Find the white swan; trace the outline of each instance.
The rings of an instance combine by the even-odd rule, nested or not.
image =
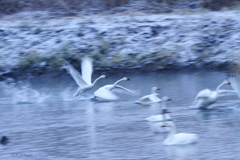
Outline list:
[[[113,89],[118,89],[129,92],[130,93],[134,94],[133,92],[128,89],[123,87],[119,85],[116,85],[120,82],[124,80],[129,80],[129,78],[125,77],[117,81],[113,84],[106,85],[100,88],[96,91],[94,93],[95,97],[104,98],[102,99],[109,100],[116,100],[120,98],[114,93],[113,94]]]
[[[104,75],[102,75],[96,79],[92,84],[91,79],[91,78],[93,70],[92,59],[87,57],[84,57],[82,60],[81,66],[82,76],[81,75],[75,68],[66,61],[67,65],[66,68],[67,70],[78,85],[79,86],[76,93],[75,92],[74,97],[78,96],[78,95],[83,93],[92,89],[97,81],[102,78],[106,78],[106,76]]]
[[[167,137],[162,143],[165,145],[181,145],[194,143],[198,141],[198,139],[199,139],[197,134],[183,133],[176,133],[176,127],[174,123],[175,122],[169,121],[167,122],[161,126],[164,127],[170,127],[170,132],[169,132]]]
[[[212,91],[208,89],[205,89],[199,92],[196,97],[195,100],[195,106],[196,108],[205,109],[212,104],[216,102],[219,96],[223,96],[228,93],[232,93],[236,91],[232,90],[220,90],[220,87],[226,84],[230,84],[230,82],[228,81],[224,81],[215,89],[217,90]]]
[[[136,103],[143,104],[147,104],[161,102],[161,99],[157,96],[160,94],[156,93],[156,90],[161,90],[157,87],[152,87],[151,92],[151,94],[147,95],[142,97],[136,101],[134,102]]]
[[[161,101],[162,113],[158,115],[153,115],[147,118],[144,119],[150,122],[166,121],[171,120],[171,118],[169,114],[171,112],[168,112],[166,106],[165,101],[170,101],[171,99],[167,97],[162,97]]]
[[[231,82],[231,85],[234,90],[233,93],[238,95],[239,99],[240,97],[240,85],[238,81],[237,81],[235,76],[233,75],[229,77],[229,81]]]

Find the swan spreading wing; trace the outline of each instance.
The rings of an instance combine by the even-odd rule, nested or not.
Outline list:
[[[92,59],[87,57],[85,57],[82,59],[81,68],[82,74],[82,78],[86,83],[90,85],[91,83],[92,85],[91,76],[92,78],[93,67],[92,63],[93,63]]]
[[[199,98],[207,98],[211,96],[212,92],[212,91],[208,89],[205,89],[201,91],[197,94],[196,98],[198,99]]]
[[[113,86],[111,85],[107,85],[105,86],[104,86],[100,88],[96,91],[94,93],[95,96],[105,99],[110,100],[116,100],[120,98],[109,89]]]
[[[161,99],[156,96],[158,95],[150,95],[149,98],[152,102],[161,102]]]
[[[237,81],[235,76],[231,76],[229,79],[230,82],[232,87],[233,88],[235,92],[238,96],[240,99],[240,86],[238,81]]]
[[[115,85],[115,86],[112,90],[113,92],[117,92],[126,93],[127,92],[128,93],[135,94],[135,93],[128,89],[124,87],[119,85]]]
[[[84,86],[88,84],[83,80],[83,79],[80,73],[70,64],[66,61],[65,61],[67,65],[67,70],[78,85],[79,86]]]
[[[147,95],[140,98],[140,99],[135,102],[150,102],[151,101],[150,96],[151,95]]]

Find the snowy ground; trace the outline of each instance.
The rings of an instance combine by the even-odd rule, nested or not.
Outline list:
[[[8,72],[17,72],[21,71],[29,73],[39,71],[44,74],[45,71],[58,70],[63,64],[63,57],[68,60],[78,67],[82,56],[87,55],[95,59],[95,70],[107,70],[115,68],[126,69],[158,70],[167,68],[196,66],[197,68],[206,67],[217,68],[227,66],[231,66],[237,63],[240,53],[240,11],[227,11],[223,12],[213,12],[193,14],[162,14],[148,15],[144,14],[134,15],[82,16],[41,19],[17,19],[10,16],[0,19],[0,70],[1,74]]]

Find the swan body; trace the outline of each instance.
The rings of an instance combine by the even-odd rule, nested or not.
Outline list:
[[[195,143],[199,140],[197,139],[199,139],[197,134],[183,133],[176,133],[176,127],[174,123],[175,122],[170,121],[162,125],[162,127],[170,127],[170,132],[169,132],[167,137],[162,143],[165,145],[181,145]]]
[[[156,93],[156,90],[161,90],[157,87],[153,87],[151,90],[151,94],[147,95],[142,97],[136,101],[135,102],[135,103],[144,104],[156,103],[161,102],[161,99],[157,96],[160,94]]]
[[[67,70],[78,85],[79,86],[76,93],[75,92],[74,97],[78,96],[78,95],[83,93],[92,89],[98,80],[102,78],[106,78],[106,76],[104,75],[102,75],[96,79],[92,84],[91,80],[92,72],[93,72],[92,59],[90,58],[84,57],[82,60],[81,67],[82,75],[70,64],[66,61],[67,66],[66,67]]]
[[[168,113],[170,112],[168,112],[164,114],[154,115],[151,116],[144,119],[150,122],[156,122],[160,121],[169,120],[171,119],[171,117]]]
[[[195,100],[195,106],[196,108],[205,109],[212,104],[216,102],[220,95],[221,96],[222,96],[227,93],[232,92],[236,92],[232,90],[220,90],[220,87],[226,84],[230,84],[230,82],[226,81],[222,82],[216,89],[217,90],[212,91],[208,89],[205,89],[199,92],[196,97]]]
[[[162,97],[161,101],[162,113],[158,115],[153,115],[147,118],[144,119],[150,122],[154,122],[163,121],[171,120],[171,115],[170,117],[168,110],[167,112],[165,101],[170,101],[171,99],[167,97]]]
[[[162,97],[161,102],[162,110],[161,114],[157,115],[153,115],[147,118],[144,119],[149,122],[150,122],[150,125],[153,131],[156,132],[170,132],[169,127],[164,127],[166,128],[160,127],[166,122],[171,121],[171,115],[170,117],[169,113],[166,108],[165,101],[170,101],[171,99],[167,97]]]
[[[130,80],[126,77],[123,78],[117,81],[113,84],[106,85],[100,88],[96,91],[94,93],[95,97],[101,98],[107,100],[116,100],[120,98],[113,92],[113,89],[119,89],[125,91],[126,91],[133,94],[133,92],[128,89],[123,87],[119,85],[116,85],[120,82],[124,80]]]

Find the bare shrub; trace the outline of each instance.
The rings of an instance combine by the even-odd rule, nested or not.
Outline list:
[[[214,11],[222,9],[224,7],[229,7],[233,5],[237,2],[239,2],[239,0],[204,0],[202,4],[204,8],[209,8],[207,9],[216,10]]]

